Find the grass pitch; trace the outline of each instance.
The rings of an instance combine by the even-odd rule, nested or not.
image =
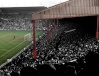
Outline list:
[[[5,62],[6,62],[7,59],[9,59],[15,55],[25,47],[31,43],[31,41],[24,41],[24,35],[28,34],[29,33],[31,32],[29,31],[17,31],[13,30],[15,31],[0,31],[0,65]],[[37,37],[43,34],[43,31],[36,31],[36,37]],[[14,37],[15,35],[15,39]]]

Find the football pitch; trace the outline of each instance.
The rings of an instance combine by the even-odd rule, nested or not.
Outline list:
[[[25,47],[31,43],[31,41],[26,41],[24,40],[24,36],[29,33],[32,33],[30,31],[26,31],[20,30],[21,31],[17,30],[19,31],[12,30],[14,31],[9,30],[11,31],[1,31],[0,29],[0,65],[5,62],[8,60],[6,59],[9,59],[15,55],[19,52]],[[43,31],[36,31],[36,37],[37,37],[43,34]]]

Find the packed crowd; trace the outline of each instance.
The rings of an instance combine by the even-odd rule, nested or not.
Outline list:
[[[0,17],[0,30],[26,30],[31,29],[32,25],[31,20],[31,15],[29,14],[2,14]]]
[[[60,23],[57,27],[57,35],[56,33],[55,37],[51,38],[50,42],[48,42],[46,37],[46,33],[41,37],[39,37],[38,41],[36,43],[37,56],[36,60],[34,59],[32,53],[33,49],[32,45],[25,49],[25,51],[23,52],[10,62],[6,65],[0,69],[0,76],[10,76],[12,72],[14,72],[21,75],[22,76],[20,71],[25,67],[33,67],[37,72],[38,70],[38,74],[42,74],[41,70],[39,70],[39,67],[45,65],[43,64],[47,64],[56,71],[58,72],[56,73],[61,73],[62,76],[66,75],[71,76],[77,75],[85,66],[86,62],[85,57],[86,57],[88,53],[93,52],[97,53],[99,49],[99,44],[97,40],[96,40],[94,36],[93,36],[89,33],[87,33],[84,29],[80,29],[80,31],[77,27],[78,24],[73,23],[69,22],[61,23],[60,21]],[[50,30],[50,35],[54,34],[52,30]],[[51,26],[50,28],[52,28]]]
[[[11,14],[7,13],[8,14],[2,14],[0,17],[0,30],[31,30],[32,26],[32,18],[31,14],[27,14],[29,13],[25,14],[15,13]],[[44,21],[38,20],[37,23],[37,27],[36,25],[37,30],[46,30],[46,27],[42,25],[46,25],[44,23]],[[38,23],[39,23],[39,24],[38,25]]]

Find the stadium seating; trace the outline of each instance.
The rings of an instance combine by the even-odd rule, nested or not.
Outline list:
[[[26,71],[33,70],[33,72],[29,71],[33,74],[37,74],[38,73],[44,75],[42,76],[47,76],[46,74],[47,73],[52,76],[52,74],[56,74],[57,73],[61,75],[62,76],[74,76],[78,75],[81,76],[82,73],[87,73],[87,69],[85,72],[84,70],[89,67],[86,66],[91,63],[90,56],[92,59],[93,55],[89,54],[92,52],[96,54],[96,52],[98,57],[99,53],[96,51],[99,50],[99,44],[95,37],[91,35],[91,34],[87,32],[79,26],[78,28],[78,26],[79,24],[72,22],[66,22],[66,20],[64,24],[64,22],[60,22],[60,23],[57,27],[57,35],[54,36],[53,33],[53,27],[54,26],[50,27],[50,32],[51,38],[50,42],[47,41],[46,34],[48,33],[45,33],[41,38],[40,37],[36,43],[37,55],[37,60],[33,59],[32,53],[33,49],[32,45],[30,46],[23,52],[14,59],[9,63],[0,69],[0,74],[3,76],[9,76],[6,74],[8,74],[12,75],[14,70],[14,73],[17,73],[21,75],[21,76],[25,76],[23,75],[26,74]],[[19,23],[18,20],[15,20],[15,24],[17,22],[20,24],[20,27],[24,21],[22,22],[20,19]],[[10,21],[8,21],[8,23],[6,21],[4,25],[5,26],[8,24],[9,24]],[[26,23],[26,24],[30,24],[27,20]],[[23,67],[28,67],[28,69],[27,69]],[[52,67],[48,65],[50,65],[51,63]],[[95,58],[97,58],[96,56]],[[16,25],[17,27],[17,24]],[[74,29],[76,30],[73,30]],[[71,31],[72,30],[74,31]],[[46,70],[46,73],[45,72]]]
[[[31,29],[32,25],[31,21],[31,17],[28,13],[27,15],[25,14],[15,14],[17,15],[13,14],[2,14],[0,18],[1,19],[0,26],[0,30],[27,30]],[[28,25],[28,26],[27,27],[27,25]]]

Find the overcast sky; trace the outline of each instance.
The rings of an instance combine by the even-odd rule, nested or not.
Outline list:
[[[58,4],[62,2],[69,1],[67,0],[0,0],[0,7],[23,7],[36,6],[44,6],[48,7]]]

